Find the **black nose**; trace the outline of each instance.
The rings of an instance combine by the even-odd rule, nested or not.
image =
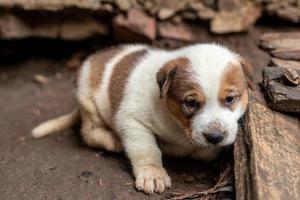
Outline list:
[[[204,133],[204,135],[207,141],[210,143],[216,144],[222,141],[224,137],[225,136],[221,133]]]

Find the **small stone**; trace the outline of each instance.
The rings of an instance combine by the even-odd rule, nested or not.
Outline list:
[[[132,182],[128,182],[124,184],[126,185],[124,186],[130,186],[134,184]]]
[[[128,12],[127,18],[123,15],[117,15],[113,20],[114,33],[116,40],[120,41],[133,42],[150,42],[156,39],[156,22],[154,18],[150,17],[143,12],[142,10],[137,9],[133,9]]]
[[[43,75],[39,74],[36,74],[36,76],[35,74],[33,78],[35,82],[42,83],[44,84],[49,82],[49,79]]]
[[[188,42],[196,42],[198,39],[198,35],[196,32],[193,27],[183,23],[178,24],[166,23],[161,23],[160,25],[159,23],[158,29],[159,35],[163,38],[171,39]]]
[[[80,176],[85,178],[89,178],[89,177],[93,176],[93,172],[87,171],[83,171],[85,172],[82,172]]]
[[[167,8],[163,8],[159,10],[158,14],[158,18],[161,20],[165,20],[171,17],[175,14],[175,11],[171,9]]]
[[[49,169],[50,170],[52,171],[58,169],[54,166],[50,166]]]
[[[300,84],[300,79],[299,75],[295,69],[293,68],[285,68],[284,71],[284,76],[288,82],[296,86]]]
[[[18,138],[17,141],[20,142],[27,140],[26,139],[26,137],[24,136],[22,136]]]
[[[222,34],[227,33],[240,32],[247,31],[256,21],[260,16],[262,11],[261,7],[254,4],[254,3],[249,2],[244,4],[240,7],[238,7],[232,10],[222,10],[216,14],[214,16],[210,23],[210,29],[213,33]]]
[[[118,7],[122,10],[124,11],[128,11],[131,7],[131,4],[129,0],[116,0],[115,2]]]

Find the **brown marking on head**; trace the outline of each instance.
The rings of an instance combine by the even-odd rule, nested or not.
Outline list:
[[[172,60],[168,62],[161,68],[157,74],[157,82],[159,86],[160,98],[166,97],[166,100],[168,109],[177,122],[186,130],[185,133],[190,136],[190,127],[192,118],[195,113],[198,112],[205,101],[204,95],[199,85],[193,81],[193,75],[194,72],[192,68],[188,59],[184,57]],[[197,107],[191,106],[192,104],[196,104]]]
[[[230,64],[230,66],[226,70],[223,75],[221,79],[221,85],[218,96],[219,103],[223,106],[228,108],[233,111],[236,109],[239,104],[241,104],[244,109],[247,106],[248,102],[248,82],[246,77],[245,76],[243,69],[240,65],[236,64]],[[231,100],[233,101],[228,101]]]
[[[101,50],[90,57],[90,87],[93,89],[91,90],[99,89],[103,74],[104,73],[105,65],[112,57],[119,53],[122,49],[122,47],[118,46],[120,47],[112,47]]]
[[[253,75],[252,77],[253,72],[253,68],[251,64],[249,62],[242,58],[240,58],[240,63],[242,67],[246,81],[248,86],[251,90],[255,90],[255,85],[253,81]]]
[[[123,93],[126,85],[126,81],[127,81],[130,74],[134,68],[136,63],[142,56],[146,54],[147,50],[142,50],[135,52],[128,55],[121,59],[116,65],[113,70],[110,80],[108,94],[109,92],[109,97],[111,106],[111,110],[113,115],[115,114],[118,108],[123,97]]]

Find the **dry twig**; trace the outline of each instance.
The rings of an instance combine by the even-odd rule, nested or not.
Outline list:
[[[216,199],[217,195],[222,192],[233,192],[232,189],[232,175],[233,177],[232,170],[232,166],[228,165],[221,173],[219,178],[214,186],[208,189],[200,191],[194,191],[190,193],[178,192],[174,192],[164,197],[164,199],[169,200],[181,200],[194,199],[207,200],[211,200]]]

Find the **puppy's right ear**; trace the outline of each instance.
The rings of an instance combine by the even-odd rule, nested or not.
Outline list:
[[[156,79],[157,77],[157,83],[159,87],[160,91],[160,98],[162,98],[166,95],[172,81],[172,80],[174,77],[175,76],[177,67],[176,66],[164,65],[159,71],[157,74]]]

